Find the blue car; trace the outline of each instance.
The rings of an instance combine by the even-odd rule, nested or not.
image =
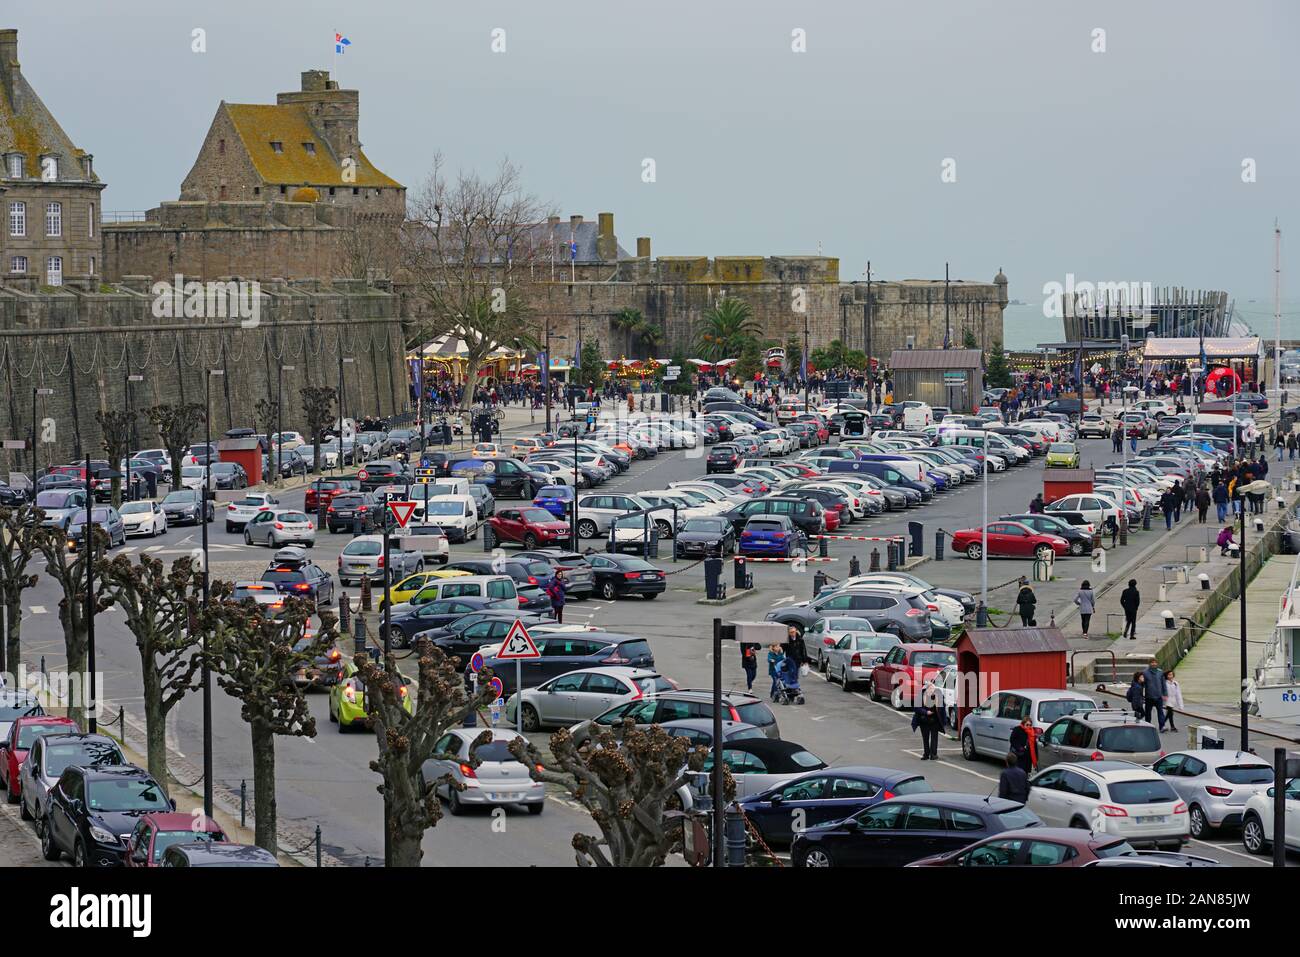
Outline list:
[[[533,500],[533,505],[547,510],[557,518],[562,520],[568,517],[570,509],[575,498],[575,492],[570,486],[558,485],[548,485],[539,489]]]
[[[788,516],[768,513],[755,516],[748,519],[740,535],[738,543],[739,553],[744,556],[764,556],[788,558],[805,551],[803,535]]]
[[[741,800],[740,805],[744,813],[769,846],[788,847],[793,840],[795,820],[799,821],[801,831],[819,825],[840,821],[880,802],[896,796],[933,792],[923,775],[879,767],[853,766],[819,770],[803,775]]]

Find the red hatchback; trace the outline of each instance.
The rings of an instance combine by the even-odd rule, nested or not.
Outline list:
[[[1064,538],[1039,532],[1017,522],[1001,521],[987,525],[988,557],[1022,557],[1045,558],[1050,554],[1060,557],[1067,555],[1069,550],[1068,542]],[[982,528],[960,530],[953,533],[951,549],[956,553],[963,553],[970,559],[981,559],[983,552]]]
[[[33,742],[40,736],[47,733],[69,733],[79,730],[70,718],[47,715],[17,717],[11,725],[9,734],[0,746],[0,781],[7,789],[7,801],[11,804],[18,803],[21,791],[19,769],[26,758]]]
[[[925,643],[905,643],[892,648],[881,663],[875,666],[870,675],[868,692],[873,700],[879,700],[887,694],[894,708],[914,707],[916,694],[925,686],[926,681],[947,666],[956,664],[956,653],[950,646]]]
[[[548,547],[561,542],[568,542],[571,537],[570,525],[546,509],[538,507],[501,509],[489,521],[495,540],[501,543],[517,543],[529,550]]]
[[[165,849],[173,845],[199,842],[228,843],[227,837],[217,823],[204,815],[173,812],[156,812],[144,814],[138,821],[129,838],[124,859],[125,867],[158,867]]]

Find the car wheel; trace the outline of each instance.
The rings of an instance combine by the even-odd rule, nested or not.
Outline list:
[[[1053,555],[1053,550],[1051,546],[1047,545],[1039,545],[1035,550],[1035,556],[1038,560],[1047,561]]]
[[[523,541],[523,545],[526,550],[534,550],[537,545],[537,541],[536,536],[531,533],[525,535]]]
[[[596,523],[589,520],[583,520],[578,522],[577,531],[579,538],[595,538],[600,533]]]
[[[978,759],[973,740],[973,735],[968,731],[964,731],[961,737],[961,748],[963,757],[970,762]]]
[[[544,801],[527,805],[529,813],[534,816],[542,814],[545,806]]]
[[[819,672],[828,676],[828,681],[830,676],[829,669],[829,660],[823,655],[819,655],[817,664]]]
[[[1085,552],[1085,543],[1082,539],[1071,542],[1069,549],[1069,553],[1073,556],[1082,556]]]
[[[525,703],[522,707],[522,723],[525,731],[537,732],[541,729],[540,717],[535,708]]]
[[[225,524],[225,530],[228,534],[235,532],[235,528],[232,522],[227,521]]]
[[[612,600],[616,598],[617,592],[615,584],[611,581],[605,581],[600,586],[600,596],[606,600]]]
[[[977,543],[971,543],[966,550],[966,555],[968,559],[975,560],[979,560],[982,555],[982,546]]]
[[[33,819],[33,815],[28,809],[26,798],[20,797],[20,819],[22,820],[29,821]]]
[[[892,691],[890,697],[891,706],[896,710],[903,710],[905,705],[902,686],[898,685]]]
[[[49,826],[47,826],[41,829],[40,834],[41,849],[43,858],[48,861],[59,861],[63,855],[54,843]]]
[[[1091,825],[1086,820],[1081,817],[1075,817],[1070,821],[1069,826],[1072,829],[1091,830]]]
[[[802,863],[804,867],[815,868],[825,868],[833,866],[833,859],[827,851],[819,847],[814,847],[804,854]]]
[[[957,728],[957,713],[956,708],[950,706],[947,710],[947,723],[950,728]]]
[[[1268,845],[1264,828],[1260,819],[1256,815],[1252,814],[1247,816],[1242,828],[1242,844],[1250,854],[1258,855],[1266,852]]]
[[[448,808],[451,815],[458,816],[464,814],[464,806],[461,801],[459,795],[459,790],[454,787],[449,787]]]
[[[661,540],[665,540],[673,537],[673,527],[669,522],[659,521],[656,524],[658,531],[658,535]]]
[[[74,845],[73,862],[74,866],[78,868],[83,868],[88,866],[88,862],[84,844],[79,838]]]
[[[1199,805],[1193,804],[1189,810],[1190,836],[1195,839],[1200,839],[1205,836],[1209,829],[1209,825],[1203,810]]]
[[[245,545],[250,546],[254,544],[251,534],[246,530],[244,534],[244,539]]]

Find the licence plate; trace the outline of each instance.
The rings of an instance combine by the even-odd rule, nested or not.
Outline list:
[[[367,571],[369,566],[355,564],[351,566],[351,570],[356,571]]]
[[[1158,815],[1156,816],[1140,816],[1136,818],[1137,824],[1153,824],[1164,823],[1167,821],[1167,817],[1163,815]]]

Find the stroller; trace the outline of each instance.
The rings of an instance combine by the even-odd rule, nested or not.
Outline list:
[[[792,658],[786,655],[777,668],[773,700],[783,705],[795,704],[802,705],[806,702],[800,686],[799,671],[799,664]]]

